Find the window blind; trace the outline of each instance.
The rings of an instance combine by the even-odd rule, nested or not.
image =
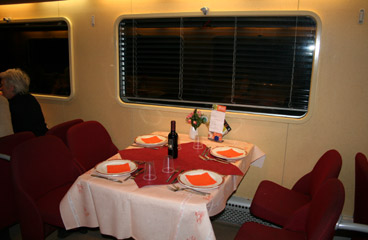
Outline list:
[[[119,26],[120,86],[121,97],[123,101],[131,102],[209,108],[215,103],[227,106],[228,110],[292,116],[301,117],[308,111],[308,107],[316,37],[316,23],[314,19],[308,16],[294,16],[232,17],[198,17],[135,19],[123,19]]]

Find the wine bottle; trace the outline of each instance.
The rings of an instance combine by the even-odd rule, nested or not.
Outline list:
[[[171,131],[168,135],[168,155],[172,156],[174,160],[175,159],[178,157],[178,135],[176,132],[176,123],[175,121],[171,121]]]

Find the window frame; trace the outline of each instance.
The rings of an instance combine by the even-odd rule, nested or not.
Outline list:
[[[308,120],[311,116],[314,108],[317,82],[320,45],[322,23],[318,15],[310,11],[273,11],[269,12],[263,11],[254,11],[250,12],[222,12],[212,13],[210,17],[229,17],[236,16],[240,17],[285,16],[308,16],[313,18],[316,23],[316,27],[315,46],[312,70],[311,75],[309,101],[308,106],[308,110],[304,116],[288,116],[276,114],[271,114],[255,112],[249,112],[234,110],[228,110],[227,113],[240,118],[253,119],[271,121],[294,123],[300,123]],[[150,18],[187,17],[199,17],[204,16],[199,13],[176,13],[172,14],[129,14],[120,16],[115,22],[116,40],[116,50],[117,54],[116,59],[118,65],[117,74],[117,96],[118,100],[122,106],[127,107],[146,109],[170,109],[170,111],[185,112],[189,109],[195,108],[195,106],[175,106],[171,105],[128,102],[123,101],[120,92],[121,82],[120,78],[119,43],[119,27],[120,23],[124,18],[129,19],[135,18],[138,19]],[[198,107],[205,111],[210,111],[210,109]]]
[[[70,92],[69,96],[56,95],[48,94],[36,93],[30,92],[39,99],[69,101],[73,98],[74,98],[75,93],[74,74],[74,63],[72,55],[73,43],[72,27],[71,23],[69,19],[64,17],[53,17],[51,18],[45,18],[23,19],[19,19],[11,20],[12,23],[28,23],[43,22],[47,22],[64,21],[66,24],[68,28],[68,40],[69,62],[69,74],[70,88]]]

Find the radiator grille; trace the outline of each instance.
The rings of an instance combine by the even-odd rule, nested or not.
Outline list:
[[[219,214],[215,216],[215,220],[217,221],[235,224],[237,225],[241,225],[246,222],[256,222],[265,225],[273,227],[277,227],[276,226],[272,224],[255,217],[255,216],[251,215],[249,208],[250,208],[251,200],[249,199],[242,198],[240,197],[232,196],[228,201],[224,210]]]

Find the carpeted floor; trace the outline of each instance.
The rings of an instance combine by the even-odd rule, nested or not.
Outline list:
[[[213,221],[213,226],[217,240],[233,240],[240,226],[228,223],[225,223],[217,221]],[[65,240],[89,240],[112,239],[116,239],[113,237],[101,235],[98,229],[89,229],[87,233],[83,234],[79,232],[74,232],[65,238]],[[15,225],[10,228],[10,235],[12,240],[22,240],[21,234],[20,232],[19,225]],[[57,235],[58,235],[56,231],[49,235],[46,240],[54,240],[59,239]],[[133,238],[128,239],[133,240]]]
[[[234,224],[223,222],[217,220],[212,222],[214,231],[215,232],[216,240],[233,240],[240,226]],[[87,233],[84,234],[77,231],[62,239],[69,240],[88,240],[115,239],[114,237],[103,235],[100,233],[98,228],[94,229],[88,229]],[[22,240],[19,225],[17,224],[10,228],[10,236],[12,240]],[[348,231],[348,233],[341,231],[337,231],[334,240],[350,240],[352,235]],[[58,236],[57,231],[55,231],[46,238],[46,240],[54,240],[61,239]],[[362,235],[364,236],[358,235],[363,238],[360,239],[368,239],[368,234]],[[132,237],[125,240],[134,240]]]

